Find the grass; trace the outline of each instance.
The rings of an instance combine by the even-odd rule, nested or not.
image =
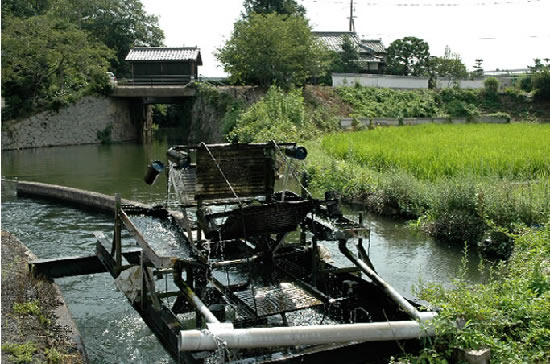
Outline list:
[[[10,355],[10,359],[15,363],[31,363],[32,361],[33,354],[38,350],[35,344],[31,342],[28,342],[24,344],[12,344],[8,343],[2,345],[2,351]]]
[[[322,140],[322,147],[330,155],[336,158],[350,160],[362,166],[382,172],[400,170],[408,173],[419,179],[432,181],[442,178],[473,175],[486,177],[491,176],[516,180],[530,180],[550,175],[550,124],[518,124],[501,125],[483,124],[441,125],[435,124],[394,128],[379,128],[372,130],[326,136]]]
[[[18,314],[23,315],[29,315],[37,317],[39,321],[42,325],[47,326],[50,324],[50,320],[44,316],[40,307],[38,300],[33,300],[33,301],[21,303],[14,303],[13,307],[13,311]]]

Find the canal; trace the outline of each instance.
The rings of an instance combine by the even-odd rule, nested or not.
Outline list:
[[[112,220],[109,216],[73,208],[47,201],[16,197],[14,184],[4,181],[17,179],[57,184],[110,194],[120,192],[123,198],[149,203],[164,203],[166,179],[163,175],[152,187],[142,182],[147,164],[154,159],[164,160],[167,147],[178,143],[177,134],[166,130],[152,145],[122,144],[73,146],[2,152],[2,190],[1,217],[2,229],[12,232],[40,258],[50,258],[93,254],[95,247],[94,232],[100,231],[112,237]],[[65,278],[56,280],[62,290],[71,312],[83,337],[91,363],[172,363],[171,359],[148,328],[130,306],[123,295],[115,289],[111,276],[106,273],[87,276]],[[412,287],[421,280],[425,282],[440,282],[450,286],[461,265],[462,249],[434,241],[425,235],[411,232],[404,222],[366,214],[365,223],[372,229],[369,250],[371,259],[379,274],[405,296],[412,296]],[[467,280],[479,281],[477,267],[479,260],[475,254],[470,254]],[[344,212],[354,217],[361,209],[346,207]]]

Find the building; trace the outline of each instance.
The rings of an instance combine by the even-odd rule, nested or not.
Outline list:
[[[196,47],[169,48],[165,47],[140,47],[131,49],[125,60],[130,64],[131,78],[128,82],[135,84],[185,84],[198,78],[198,66],[202,65],[200,49]]]
[[[330,50],[338,53],[342,52],[342,45],[345,37],[348,36],[359,51],[359,58],[358,62],[362,73],[382,73],[386,62],[386,50],[381,40],[368,40],[360,39],[356,32],[344,31],[317,31],[312,33],[320,39],[323,44]]]

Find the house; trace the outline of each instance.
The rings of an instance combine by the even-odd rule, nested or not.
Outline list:
[[[342,45],[345,37],[348,36],[359,51],[359,58],[358,62],[362,73],[382,73],[386,60],[386,53],[385,48],[381,40],[368,40],[360,39],[356,32],[344,31],[316,31],[312,33],[320,39],[323,44],[330,50],[338,53],[342,52]]]
[[[169,47],[141,47],[137,48],[132,48],[125,59],[130,64],[131,76],[130,83],[139,84],[185,84],[198,78],[198,66],[202,65],[201,53],[199,48],[195,47],[167,48]]]

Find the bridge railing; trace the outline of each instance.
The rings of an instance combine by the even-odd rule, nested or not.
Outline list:
[[[140,76],[128,79],[122,80],[117,83],[120,85],[139,85],[143,86],[148,85],[152,86],[155,85],[179,85],[186,84],[196,79],[194,76],[186,75],[148,75],[146,76]]]

